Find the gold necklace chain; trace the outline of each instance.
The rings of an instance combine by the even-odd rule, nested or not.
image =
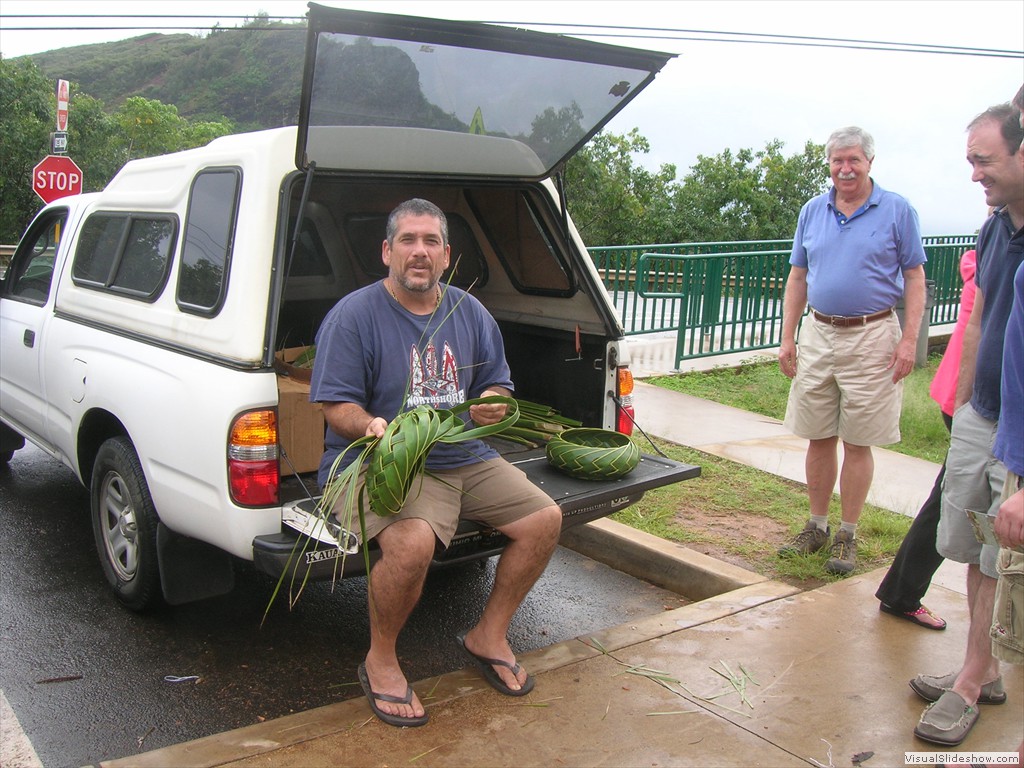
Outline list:
[[[383,282],[387,290],[394,300],[401,305],[401,303],[391,286],[390,282],[390,278],[385,278]],[[436,302],[435,307],[439,307],[442,299],[442,293],[439,286],[435,286],[436,294]]]

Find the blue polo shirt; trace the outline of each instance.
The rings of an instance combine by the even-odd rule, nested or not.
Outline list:
[[[894,307],[903,294],[904,286],[902,272],[926,262],[917,213],[905,198],[882,188],[875,182],[867,201],[849,218],[835,207],[835,188],[807,202],[800,211],[790,265],[807,269],[808,304],[820,312],[831,315],[863,316]]]
[[[1004,463],[1008,469],[1019,476],[1024,477],[1024,262],[1017,267],[1013,282],[1014,296],[1011,312],[1006,327],[1002,366],[1001,401],[997,435],[993,451],[994,455]]]
[[[976,247],[977,263],[975,282],[984,298],[971,403],[977,412],[990,421],[999,421],[1001,408],[1000,383],[1002,367],[1004,363],[1004,340],[1014,297],[1013,281],[1017,268],[1024,260],[1024,229],[1014,233],[1012,222],[1005,209],[1000,209],[987,219],[979,233]]]

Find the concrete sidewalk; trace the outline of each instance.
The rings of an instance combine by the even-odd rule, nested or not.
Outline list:
[[[804,461],[807,441],[792,435],[776,420],[637,381],[634,397],[640,423],[644,430],[659,437],[799,482],[805,482]],[[868,499],[874,505],[913,517],[929,495],[939,469],[937,464],[876,447],[873,451],[875,458],[875,473]]]
[[[474,671],[458,671],[414,684],[432,719],[423,729],[395,729],[377,721],[361,698],[106,764],[110,766],[276,766],[475,766],[846,766],[855,753],[874,752],[868,766],[903,766],[905,751],[940,752],[911,735],[924,704],[905,684],[917,671],[945,672],[958,667],[967,633],[964,594],[941,587],[932,588],[928,602],[951,622],[945,633],[929,632],[878,612],[873,594],[880,570],[805,593],[768,581],[658,615],[632,625],[613,628],[524,655],[521,660],[537,678],[536,690],[524,699],[506,698],[488,688]],[[977,726],[959,751],[1008,751],[1019,743],[1024,720],[1021,668],[1014,668],[1005,676],[1010,703],[984,707]]]
[[[884,569],[804,592],[605,520],[580,531],[568,545],[613,550],[699,601],[625,626],[615,627],[525,654],[519,659],[537,678],[536,690],[522,699],[505,698],[489,688],[475,671],[464,669],[413,684],[432,718],[423,729],[394,729],[375,720],[364,697],[104,764],[108,766],[330,766],[343,765],[490,766],[845,766],[856,753],[873,752],[867,768],[905,765],[904,752],[1008,751],[1016,748],[1024,731],[1024,674],[1020,667],[1003,670],[1010,700],[1002,706],[983,706],[977,726],[961,747],[944,751],[911,735],[924,704],[906,684],[918,672],[942,674],[959,668],[967,636],[964,566],[945,563],[934,580],[926,603],[950,622],[946,632],[932,632],[879,612],[873,595]],[[801,481],[804,443],[785,433],[777,422],[640,383],[636,397],[642,425],[649,433]],[[911,515],[930,490],[938,466],[878,450],[872,503]]]

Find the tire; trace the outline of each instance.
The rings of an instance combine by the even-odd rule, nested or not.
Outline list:
[[[14,453],[25,445],[25,441],[23,437],[5,424],[0,421],[0,466],[6,466],[13,459]]]
[[[157,546],[157,526],[159,521],[140,462],[130,440],[124,436],[110,439],[103,443],[97,455],[91,478],[90,499],[94,538],[104,574],[119,601],[130,610],[140,611],[161,601],[161,594]]]

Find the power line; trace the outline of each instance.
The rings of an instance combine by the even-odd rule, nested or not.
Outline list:
[[[551,26],[582,30],[593,29],[638,31],[636,32],[674,33],[666,39],[677,39],[690,40],[706,38],[677,37],[674,35],[726,35],[741,38],[771,38],[771,41],[759,40],[755,42],[794,41],[796,45],[801,41],[811,41],[817,43],[829,43],[852,44],[858,46],[883,46],[904,49],[921,49],[927,52],[963,52],[983,54],[990,54],[994,53],[1024,56],[1024,51],[915,43],[904,43],[893,41],[863,40],[858,39],[767,33],[735,32],[720,30],[707,30],[649,27],[619,26],[588,24],[573,24],[569,25],[544,22],[531,24],[534,26]],[[639,37],[660,38],[662,35],[644,35]],[[514,24],[514,22],[491,22],[498,24]],[[610,33],[601,33],[593,36],[609,36]],[[713,39],[718,42],[728,40]]]
[[[563,34],[579,34],[591,37],[609,37],[640,40],[660,40],[682,42],[708,42],[825,48],[1001,58],[1024,58],[1024,51],[948,45],[813,36],[654,27],[528,22],[491,21],[483,23],[522,27],[542,27],[557,28]],[[211,32],[252,31],[292,32],[305,30],[304,25],[296,23],[288,26],[261,26],[229,27],[198,25],[185,26],[162,24],[157,25],[47,26],[28,25],[18,26],[0,26],[0,31],[44,31],[67,32],[92,31],[151,31],[158,32],[207,30]],[[6,19],[70,19],[138,20],[203,19],[245,20],[302,22],[306,16],[167,14],[0,14],[0,22]]]
[[[75,14],[61,13],[59,14],[0,14],[0,18],[16,18],[55,19],[78,18],[119,19],[230,19],[242,20],[260,18],[279,20],[289,20],[304,21],[307,16],[272,16],[261,14],[233,15],[217,14]],[[59,29],[54,27],[46,27],[50,29]]]
[[[655,35],[622,35],[610,33],[587,33],[588,37],[626,37],[637,40],[667,40],[680,41],[734,43],[756,45],[772,45],[796,47],[806,47],[907,53],[970,56],[993,58],[1009,58],[1024,59],[1024,51],[1019,52],[994,49],[961,49],[951,46],[930,46],[921,44],[888,44],[883,43],[871,44],[866,41],[862,44],[858,40],[845,45],[835,42],[804,42],[793,40],[747,39],[739,40],[730,38]],[[909,45],[916,47],[904,47]]]

